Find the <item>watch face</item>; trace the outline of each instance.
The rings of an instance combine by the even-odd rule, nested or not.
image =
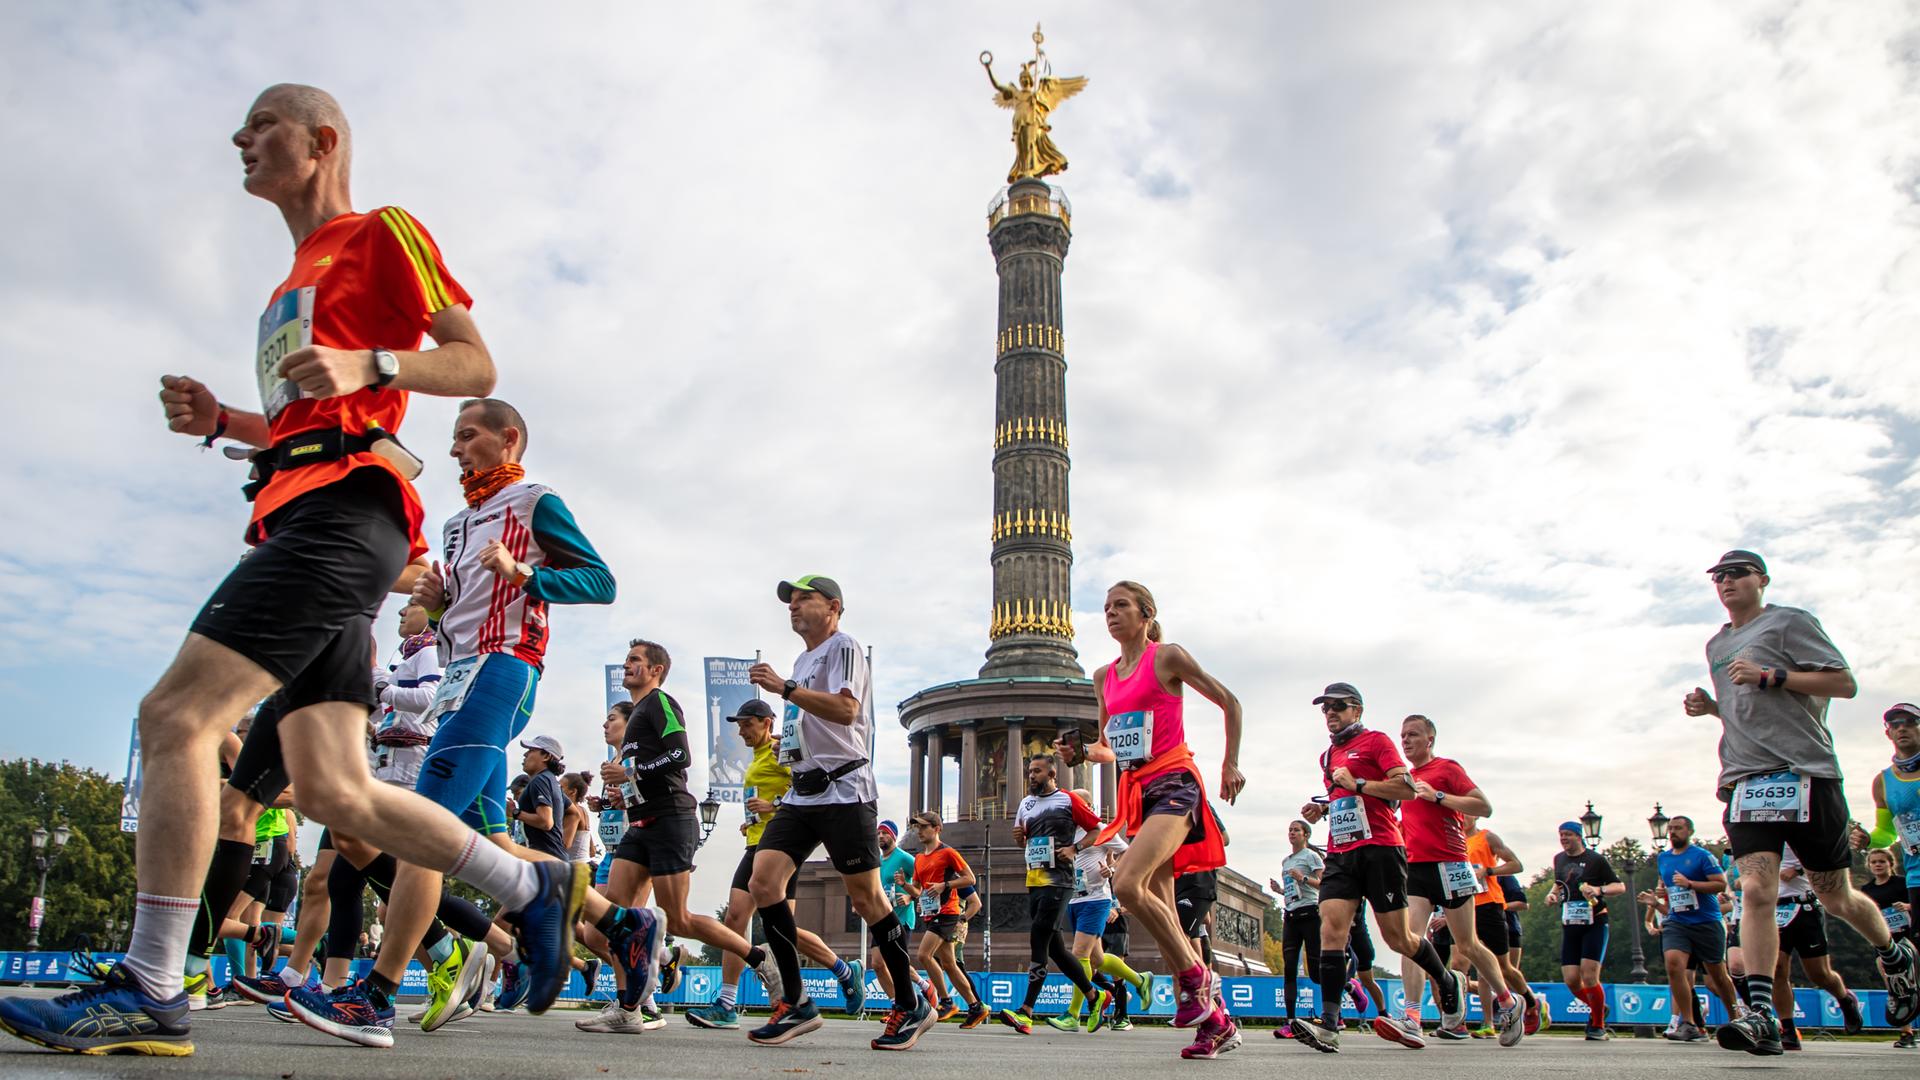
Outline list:
[[[374,350],[374,357],[377,371],[384,377],[391,377],[397,374],[397,358],[392,352],[385,350]]]

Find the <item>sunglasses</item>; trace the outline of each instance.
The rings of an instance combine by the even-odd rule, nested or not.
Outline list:
[[[1351,702],[1342,700],[1324,702],[1321,706],[1321,711],[1326,714],[1338,714],[1346,712],[1353,707]]]
[[[1738,580],[1758,572],[1751,566],[1734,566],[1713,572],[1710,576],[1713,582],[1717,584],[1732,580]]]

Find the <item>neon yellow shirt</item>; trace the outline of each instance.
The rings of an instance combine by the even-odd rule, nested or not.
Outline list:
[[[743,793],[744,797],[776,802],[791,788],[791,770],[778,761],[779,739],[771,736],[756,749],[743,777]],[[748,846],[757,845],[771,814],[766,814],[749,823],[745,835]]]

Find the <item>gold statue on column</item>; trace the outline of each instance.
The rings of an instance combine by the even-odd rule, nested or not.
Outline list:
[[[1016,147],[1016,157],[1008,175],[1008,182],[1063,173],[1068,167],[1068,160],[1050,139],[1049,113],[1059,104],[1084,89],[1089,80],[1085,77],[1055,78],[1042,47],[1044,36],[1038,24],[1032,36],[1035,45],[1034,58],[1021,64],[1017,85],[1000,83],[993,75],[991,65],[993,58],[991,52],[982,52],[979,58],[995,91],[995,104],[1014,112],[1012,140]]]

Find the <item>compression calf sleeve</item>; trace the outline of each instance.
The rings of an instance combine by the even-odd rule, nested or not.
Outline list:
[[[336,857],[330,870],[327,883],[330,905],[328,928],[329,951],[353,955],[362,929],[362,895],[367,883],[365,872],[343,857]]]
[[[234,900],[243,889],[250,874],[253,845],[240,841],[222,839],[217,842],[203,886],[199,911],[188,942],[188,951],[195,955],[211,957],[221,925]]]
[[[1419,947],[1411,958],[1424,971],[1433,982],[1435,1002],[1448,1009],[1447,1003],[1457,997],[1458,987],[1451,975],[1449,970],[1430,940],[1422,939]]]
[[[1341,1013],[1341,1006],[1347,982],[1348,958],[1345,953],[1337,953],[1331,950],[1323,950],[1318,980],[1321,992],[1321,1014],[1328,1027],[1337,1030]]]
[[[891,911],[870,927],[876,946],[894,981],[897,993],[893,1007],[905,1010],[914,1008],[916,1002],[912,961],[906,949],[907,931]],[[783,903],[778,905],[783,912],[790,910]],[[794,960],[797,972],[797,953]]]
[[[787,1003],[796,1005],[806,998],[804,984],[801,979],[797,946],[797,927],[793,913],[783,900],[771,906],[758,909],[769,950],[773,955],[783,984],[784,998]]]

